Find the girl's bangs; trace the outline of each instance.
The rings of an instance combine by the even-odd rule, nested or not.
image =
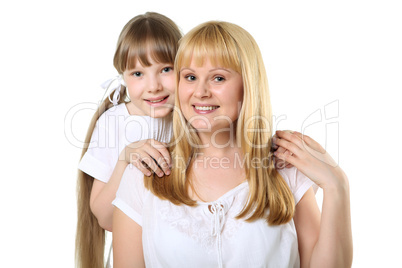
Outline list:
[[[175,43],[168,45],[164,40],[156,40],[151,38],[143,42],[136,42],[136,44],[130,45],[127,54],[126,65],[126,69],[130,70],[135,68],[138,61],[142,66],[147,67],[152,66],[151,60],[158,63],[169,63],[173,65],[177,47]]]
[[[152,66],[151,59],[155,62],[162,63],[169,63],[173,64],[176,54],[178,44],[177,43],[177,39],[173,38],[165,33],[158,31],[158,29],[154,29],[154,31],[150,31],[145,28],[143,32],[140,31],[135,34],[128,40],[129,44],[127,44],[128,49],[127,53],[126,64],[126,69],[134,69],[138,60],[142,66],[147,67]]]

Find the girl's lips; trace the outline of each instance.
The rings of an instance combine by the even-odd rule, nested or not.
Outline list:
[[[206,114],[211,113],[218,109],[219,107],[220,106],[210,105],[204,105],[206,104],[200,105],[195,104],[191,106],[193,106],[193,109],[196,113],[201,114]]]
[[[169,95],[168,96],[162,97],[153,98],[145,99],[144,100],[148,105],[152,106],[156,107],[154,106],[159,106],[164,104],[168,101]]]

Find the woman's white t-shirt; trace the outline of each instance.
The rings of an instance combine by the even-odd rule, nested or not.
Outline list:
[[[163,119],[159,118],[153,118],[149,116],[144,116],[130,115],[125,104],[122,103],[107,110],[101,115],[97,122],[92,135],[89,147],[80,162],[78,168],[96,179],[106,183],[108,182],[115,167],[121,152],[126,146],[134,142],[149,139],[154,139],[163,142],[169,142],[172,133],[171,124],[167,125],[163,125]],[[142,144],[138,144],[140,147]]]
[[[249,190],[248,183],[244,182],[231,190],[215,201],[206,203],[200,202],[194,207],[183,205],[175,205],[168,201],[159,199],[144,187],[143,175],[136,167],[128,166],[124,174],[113,204],[121,210],[142,227],[142,237],[145,262],[147,267],[192,267],[197,268],[218,267],[299,267],[300,265],[296,232],[293,220],[286,224],[275,226],[269,226],[264,218],[251,222],[235,218],[242,209],[247,199]],[[308,189],[313,186],[313,182],[295,168],[278,170],[288,184],[293,194],[296,205]]]

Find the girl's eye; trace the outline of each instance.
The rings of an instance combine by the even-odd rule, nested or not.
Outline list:
[[[140,72],[134,72],[131,74],[135,77],[141,77],[142,75],[142,73]]]
[[[192,75],[186,75],[185,78],[186,80],[191,81],[195,81],[196,79],[196,77]]]
[[[166,73],[171,71],[174,69],[171,67],[166,67],[162,69],[162,73]]]

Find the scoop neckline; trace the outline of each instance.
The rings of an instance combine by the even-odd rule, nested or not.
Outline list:
[[[204,202],[198,200],[196,201],[198,205],[210,205],[221,201],[226,199],[237,192],[241,190],[247,186],[248,186],[248,182],[249,181],[245,180],[244,181],[240,183],[240,184],[233,188],[228,191],[217,199],[213,201]]]

